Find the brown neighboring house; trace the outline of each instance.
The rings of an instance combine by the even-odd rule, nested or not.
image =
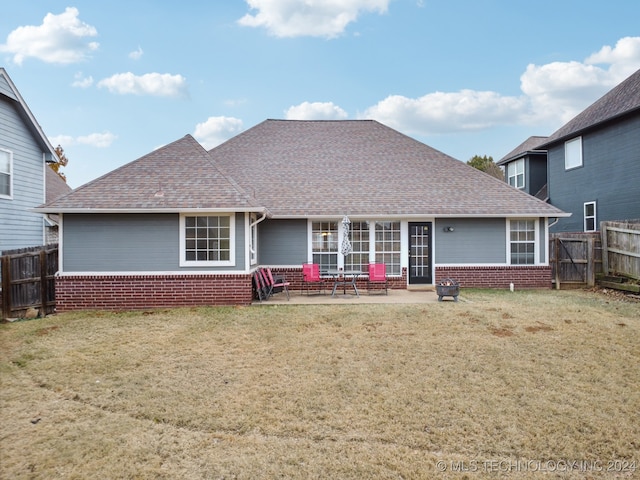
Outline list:
[[[183,305],[246,304],[252,302],[252,271],[263,265],[285,275],[295,289],[300,287],[302,263],[319,263],[322,269],[337,268],[364,270],[370,262],[385,262],[391,288],[412,288],[437,283],[441,278],[454,277],[464,286],[508,287],[510,283],[526,289],[551,286],[547,247],[549,219],[564,216],[563,212],[449,156],[373,120],[341,121],[301,121],[267,120],[207,152],[189,135],[107,174],[40,208],[40,212],[60,214],[62,229],[60,272],[56,286],[59,311],[81,308],[140,308]],[[343,217],[349,217],[352,253],[344,257],[340,252]]]

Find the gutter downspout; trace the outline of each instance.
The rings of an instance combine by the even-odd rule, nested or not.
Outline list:
[[[257,253],[256,252],[255,247],[253,244],[253,238],[251,234],[252,229],[258,224],[265,220],[267,217],[267,213],[263,212],[261,217],[259,218],[255,221],[251,223],[250,222],[249,235],[250,240],[249,244],[250,256],[252,256]]]

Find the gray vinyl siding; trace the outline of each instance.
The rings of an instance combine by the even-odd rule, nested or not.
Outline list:
[[[551,230],[555,232],[570,231],[584,231],[583,207],[585,202],[596,201],[597,221],[636,219],[640,218],[640,114],[632,118],[614,123],[593,133],[582,134],[583,166],[567,171],[564,167],[564,141],[554,145],[549,149],[549,185],[550,203],[564,211],[573,213],[571,217],[561,219]]]
[[[12,198],[0,198],[0,251],[25,247],[42,245],[44,241],[44,224],[42,214],[35,213],[28,211],[44,203],[45,192],[43,151],[20,115],[16,107],[17,103],[0,94],[0,148],[12,152],[13,156],[12,189]],[[5,84],[0,89],[1,94],[6,90],[6,82],[0,76],[0,83]]]
[[[265,265],[300,265],[307,262],[308,246],[307,220],[266,220],[258,225],[258,259],[260,264]]]
[[[528,171],[526,175],[526,192],[532,195],[536,195],[547,182],[547,166],[546,155],[542,156],[538,155],[530,155],[527,163],[528,167]]]
[[[245,270],[245,214],[237,214],[235,222],[236,230],[236,261],[234,267],[180,267],[180,243],[179,214],[64,214],[63,219],[63,269],[64,273],[85,272],[175,272]]]
[[[435,224],[434,231],[434,259],[436,264],[505,264],[507,248],[506,241],[506,220],[502,218],[488,218],[486,219],[438,219]],[[444,232],[443,227],[454,227],[454,232]]]

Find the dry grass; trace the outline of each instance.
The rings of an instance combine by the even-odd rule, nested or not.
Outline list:
[[[640,470],[640,304],[611,299],[589,292],[511,292],[464,291],[465,301],[418,305],[270,306],[239,308],[210,308],[118,314],[90,312],[59,315],[40,320],[0,325],[0,449],[0,477],[16,479],[93,478],[242,479],[267,478],[539,478],[541,473],[526,470],[555,468],[560,478],[628,478]],[[583,462],[581,467],[568,471],[563,461]],[[612,462],[613,472],[599,472]]]

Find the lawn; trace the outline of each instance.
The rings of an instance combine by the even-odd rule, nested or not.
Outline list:
[[[271,478],[393,479],[468,478],[631,478],[640,474],[640,303],[587,291],[464,291],[460,301],[417,305],[271,305],[113,313],[80,312],[0,325],[0,479],[54,479],[125,478],[148,479],[248,479]]]

